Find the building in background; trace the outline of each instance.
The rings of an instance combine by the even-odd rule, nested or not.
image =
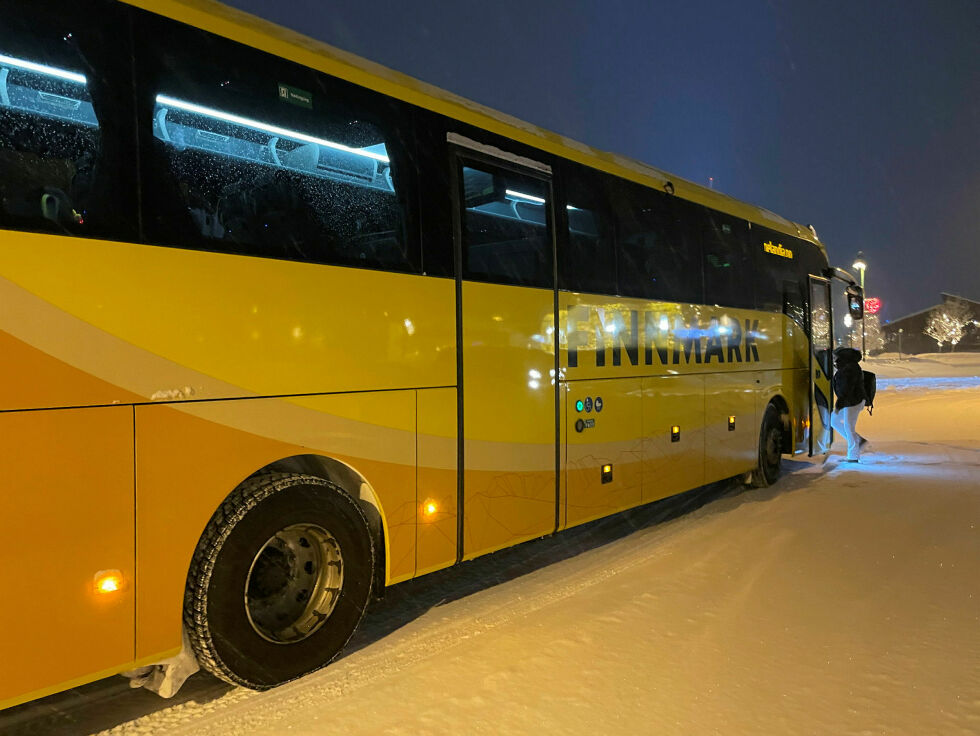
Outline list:
[[[955,351],[980,351],[980,302],[942,292],[940,303],[936,305],[891,321],[883,326],[886,351],[912,354],[951,351],[950,345],[947,341],[940,350],[935,339],[925,333],[934,310],[949,309],[959,304],[964,306],[968,314],[972,315],[963,330],[962,336],[955,346]]]

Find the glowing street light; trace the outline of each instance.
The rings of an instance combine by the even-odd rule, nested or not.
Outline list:
[[[863,291],[864,287],[865,277],[865,272],[867,265],[864,259],[862,251],[859,251],[856,259],[852,266],[860,272],[860,284]]]

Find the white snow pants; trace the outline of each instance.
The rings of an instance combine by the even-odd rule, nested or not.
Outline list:
[[[859,460],[861,438],[856,429],[856,422],[866,404],[862,400],[860,404],[843,408],[832,413],[831,422],[833,429],[841,434],[847,442],[847,460]]]

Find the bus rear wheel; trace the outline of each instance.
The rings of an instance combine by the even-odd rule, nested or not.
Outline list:
[[[185,594],[184,625],[198,659],[203,668],[225,681],[258,690],[271,688],[325,666],[341,651],[360,621],[369,601],[373,577],[374,549],[367,522],[357,503],[333,483],[313,476],[277,473],[257,476],[242,484],[213,515],[194,554]]]
[[[769,487],[777,481],[781,470],[782,442],[783,430],[780,412],[776,406],[770,403],[763,414],[760,433],[758,456],[758,466],[751,472],[750,486],[760,488]]]

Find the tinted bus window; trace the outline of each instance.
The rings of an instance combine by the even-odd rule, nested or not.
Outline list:
[[[448,119],[423,109],[415,109],[415,143],[417,150],[426,152],[417,158],[418,181],[425,184],[419,187],[419,228],[422,252],[422,274],[434,276],[454,277],[456,273],[456,263],[454,237],[454,204],[453,189],[455,182],[451,167],[446,163],[450,160],[449,147],[447,141]]]
[[[622,295],[669,301],[696,303],[702,300],[700,264],[700,253],[696,243],[684,237],[682,222],[684,204],[666,194],[635,184],[620,180],[616,185],[612,198],[616,223],[616,232],[619,261],[619,287]]]
[[[699,227],[703,250],[705,303],[740,308],[755,308],[753,283],[756,277],[753,261],[749,255],[747,240],[748,230],[746,221],[706,208],[700,208],[701,212]]]
[[[805,325],[805,311],[806,279],[801,278],[801,263],[805,257],[800,248],[802,241],[787,235],[759,226],[753,226],[749,233],[749,242],[756,266],[755,295],[757,308],[768,311],[785,313],[801,325]]]
[[[550,186],[544,181],[487,165],[472,163],[461,166],[459,174],[461,186],[463,253],[464,278],[496,283],[550,287],[553,283],[551,238],[550,233]]]
[[[90,1],[69,4],[43,0],[29,3],[5,3],[0,24],[0,227],[122,239],[135,239],[135,170],[130,153],[133,147],[132,112],[124,106],[131,97],[128,28],[123,8],[114,3]]]
[[[794,239],[799,257],[793,260],[797,260],[797,267],[799,276],[805,284],[807,275],[826,276],[825,272],[828,267],[828,262],[826,256],[822,253],[817,245],[801,239]]]
[[[410,124],[411,116],[378,95],[194,29],[147,16],[141,24],[141,42],[147,46],[140,73],[141,110],[148,162],[144,168],[149,177],[146,220],[150,238],[168,244],[304,261],[408,271],[418,268],[417,245],[408,225],[413,173],[395,123]]]
[[[796,245],[796,250],[794,255],[798,254],[797,265],[797,276],[804,294],[809,294],[808,275],[825,276],[828,262],[826,257],[817,245],[801,239],[793,239]],[[805,306],[804,311],[809,311],[809,301]]]
[[[613,227],[606,194],[609,188],[605,181],[608,177],[585,167],[567,165],[562,168],[562,182],[567,226],[566,237],[559,255],[559,268],[560,288],[567,290],[611,295],[617,293],[616,254],[613,236]]]

